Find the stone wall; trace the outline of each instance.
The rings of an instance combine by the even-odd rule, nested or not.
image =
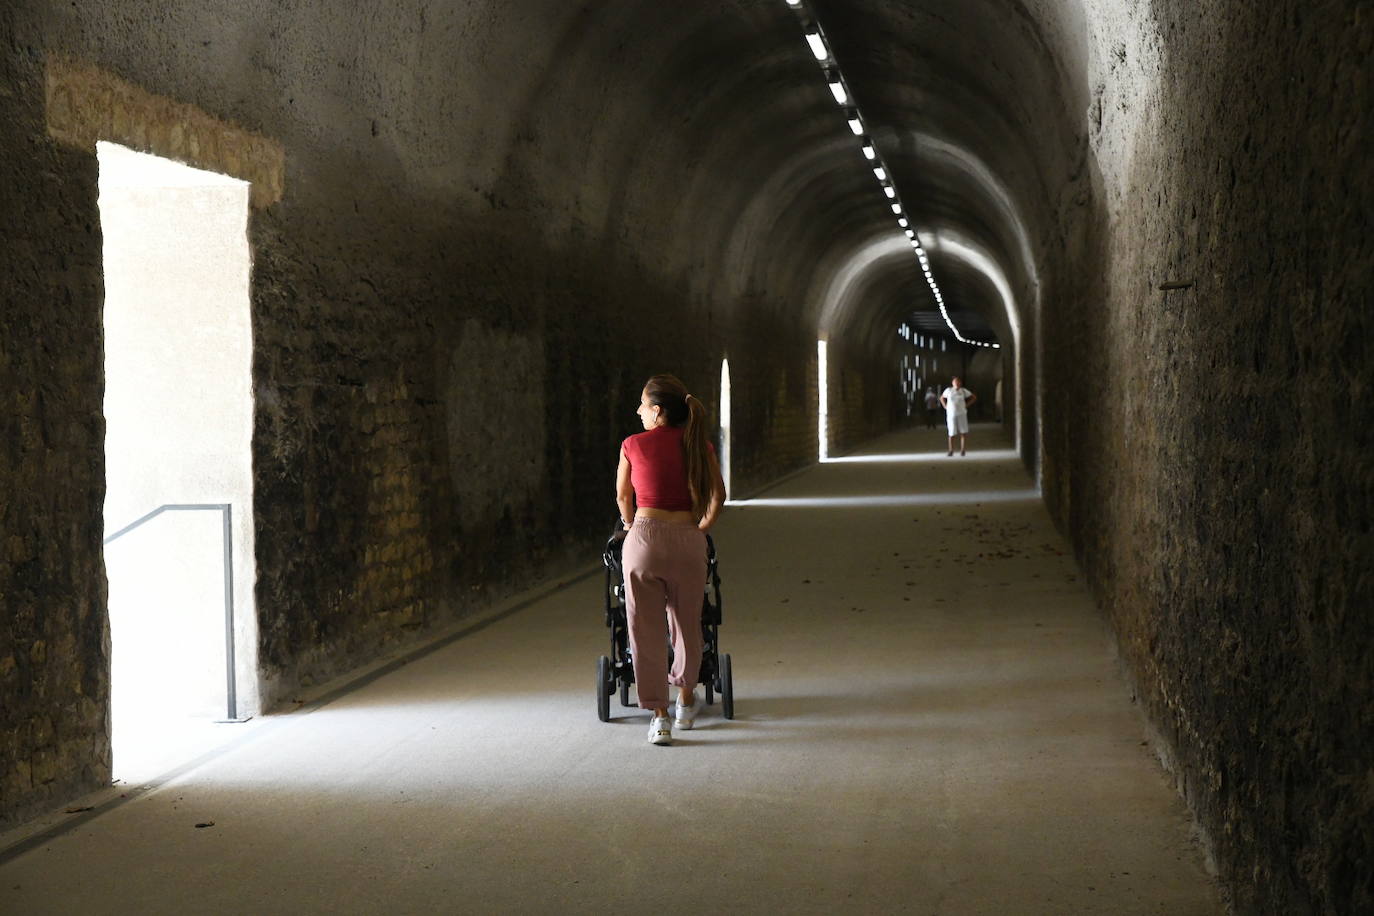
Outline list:
[[[782,341],[769,344],[763,340],[742,352],[739,364],[731,356],[733,423],[734,496],[747,496],[777,478],[817,461],[816,409],[818,402],[817,360],[815,338],[793,332]]]
[[[1093,207],[1068,211],[1067,258],[1081,269],[1061,270],[1045,326],[1045,494],[1118,634],[1124,665],[1159,736],[1160,752],[1193,810],[1239,912],[1350,913],[1374,909],[1374,645],[1370,623],[1373,495],[1369,290],[1374,251],[1367,226],[1374,176],[1362,138],[1370,133],[1368,95],[1374,24],[1368,4],[1159,2],[1123,11],[1099,3],[1094,93],[1087,114]],[[1075,410],[1064,410],[1054,391],[1080,391]]]
[[[0,118],[8,127],[0,162],[0,268],[5,286],[0,318],[0,586],[0,817],[19,816],[60,802],[108,777],[108,632],[105,582],[101,552],[104,479],[101,472],[104,425],[100,412],[102,347],[99,309],[85,306],[100,302],[100,232],[95,207],[96,160],[52,145],[44,127],[42,53],[15,37],[11,10],[0,11],[0,34],[5,41],[0,72]]]
[[[897,368],[900,358],[891,353],[885,359],[874,359],[866,353],[849,349],[838,342],[831,344],[827,359],[829,366],[829,453],[833,456],[842,455],[905,422],[905,406],[902,400]]]

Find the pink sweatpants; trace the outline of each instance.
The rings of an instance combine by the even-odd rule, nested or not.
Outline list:
[[[693,524],[669,522],[637,516],[624,542],[622,557],[626,594],[628,628],[639,706],[646,709],[668,708],[667,683],[689,689],[695,686],[700,672],[702,649],[701,615],[707,574],[705,534]],[[667,639],[672,638],[674,657],[672,672],[667,671]]]

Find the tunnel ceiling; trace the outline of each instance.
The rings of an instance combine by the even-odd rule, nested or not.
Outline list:
[[[923,242],[931,249],[931,237],[949,234],[982,249],[1011,278],[1024,282],[1033,268],[1029,240],[1045,220],[1051,195],[1044,184],[1060,165],[1053,159],[1062,128],[1057,67],[1029,12],[1018,3],[989,1],[954,4],[893,4],[854,0],[817,3],[813,6]],[[957,326],[966,336],[987,339],[1000,324],[999,339],[1009,340],[1000,296],[988,281],[974,282],[967,266],[931,251],[932,267]],[[887,310],[893,301],[933,310],[933,299],[920,282],[901,295],[911,278],[893,264],[883,269],[887,276],[875,286],[872,305]]]
[[[692,5],[618,4],[570,20],[558,52],[572,59],[530,93],[531,133],[542,139],[556,133],[537,123],[560,109],[559,92],[584,92],[596,68],[645,84],[626,112],[607,107],[607,117],[643,119],[651,128],[601,166],[619,199],[604,207],[609,236],[625,233],[616,212],[662,211],[663,183],[670,182],[679,198],[657,226],[636,226],[676,252],[678,273],[715,265],[742,298],[767,300],[771,291],[805,289],[801,322],[823,334],[860,335],[875,344],[914,312],[936,308],[913,256],[893,256],[904,240],[886,200],[802,36],[811,14],[818,19],[919,236],[931,251],[932,268],[961,331],[977,339],[1010,340],[1003,297],[991,283],[971,277],[970,264],[933,249],[930,240],[945,237],[985,255],[1018,290],[1035,281],[1032,240],[1044,234],[1052,217],[1056,185],[1067,170],[1076,137],[1064,115],[1065,77],[1044,33],[1057,17],[1013,0],[974,0],[958,4],[893,4],[867,0],[805,0],[800,16],[782,0],[770,3]],[[865,277],[845,290],[834,278],[858,270]],[[626,60],[627,43],[638,49]]]

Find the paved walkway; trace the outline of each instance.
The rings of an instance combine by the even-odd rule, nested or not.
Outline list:
[[[737,719],[726,723],[715,708],[669,749],[646,744],[647,716],[612,705],[618,720],[602,725],[594,714],[594,662],[605,649],[600,577],[587,578],[316,709],[263,720],[245,740],[196,768],[0,866],[0,913],[607,913],[1221,913],[1180,804],[1152,757],[1087,592],[1014,456],[977,428],[968,458],[946,458],[939,432],[907,432],[879,441],[864,455],[819,466],[728,512],[717,531],[726,608],[721,644],[734,658]]]

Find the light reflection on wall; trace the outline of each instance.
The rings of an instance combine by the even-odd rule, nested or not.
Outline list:
[[[823,462],[828,458],[828,387],[827,343],[824,339],[818,341],[817,347],[818,363],[818,459]]]

